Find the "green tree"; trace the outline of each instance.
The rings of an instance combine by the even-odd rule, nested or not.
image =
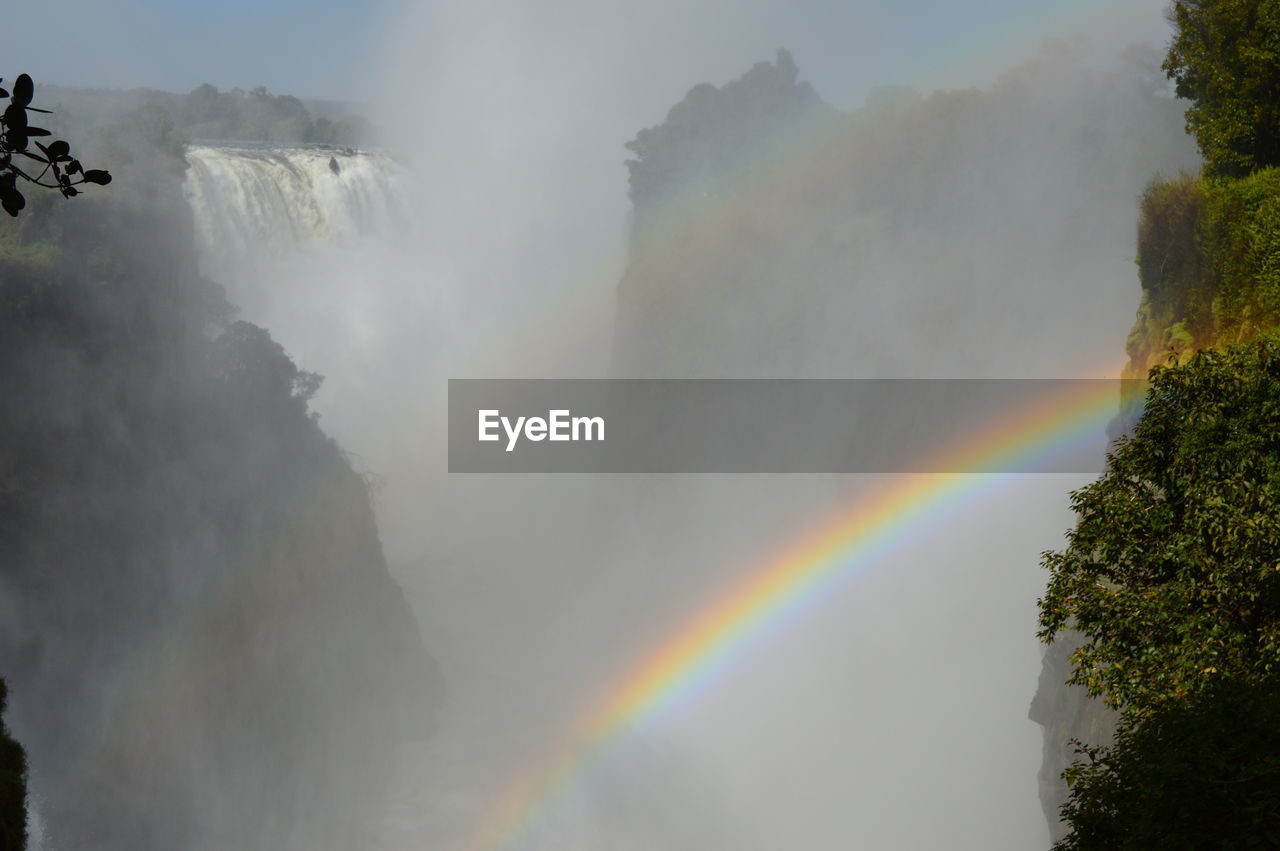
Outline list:
[[[1064,772],[1072,791],[1062,813],[1072,832],[1055,846],[1056,851],[1280,847],[1280,341],[1265,336],[1249,344],[1195,354],[1184,364],[1153,369],[1142,418],[1109,456],[1104,476],[1071,495],[1077,522],[1065,550],[1043,555],[1051,577],[1040,605],[1040,638],[1050,642],[1067,628],[1080,631],[1084,643],[1071,655],[1072,681],[1122,712],[1112,748],[1080,747],[1085,758]]]
[[[1177,95],[1193,102],[1186,114],[1188,131],[1195,136],[1210,173],[1220,176],[1242,176],[1264,166],[1280,165],[1280,3],[1276,0],[1174,0],[1168,12],[1175,31],[1163,68],[1176,84]]]
[[[1196,353],[1185,365],[1154,368],[1142,418],[1109,456],[1105,475],[1071,496],[1078,520],[1064,551],[1045,553],[1043,564],[1052,574],[1040,606],[1040,638],[1049,642],[1062,630],[1075,627],[1087,639],[1073,655],[1072,679],[1126,714],[1143,714],[1167,701],[1198,693],[1219,679],[1256,680],[1280,672],[1280,347],[1275,338],[1262,338],[1249,345]]]
[[[1112,748],[1083,748],[1086,758],[1065,772],[1072,791],[1061,812],[1073,831],[1054,846],[1054,851],[1148,851],[1152,850],[1280,848],[1280,680],[1270,677],[1257,683],[1225,680],[1196,697],[1171,704],[1138,723],[1133,718],[1122,723]]]

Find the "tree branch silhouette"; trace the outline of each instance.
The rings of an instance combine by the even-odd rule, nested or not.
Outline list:
[[[0,117],[0,208],[15,218],[26,205],[26,201],[18,186],[19,179],[38,186],[59,191],[67,199],[80,194],[76,187],[86,183],[108,185],[112,176],[105,170],[83,168],[79,160],[72,156],[69,143],[57,139],[46,145],[32,138],[51,136],[50,130],[29,124],[28,111],[50,115],[50,111],[31,106],[34,90],[33,80],[26,74],[21,74],[14,83],[12,93],[0,87],[0,98],[9,97],[10,101]],[[43,164],[43,170],[34,178],[14,162],[19,155]],[[45,182],[44,178],[52,171],[54,182]],[[28,150],[33,143],[40,153]]]

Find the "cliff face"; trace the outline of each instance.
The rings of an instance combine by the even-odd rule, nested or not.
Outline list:
[[[298,369],[264,330],[236,321],[219,288],[197,275],[190,213],[181,193],[182,154],[162,116],[126,116],[97,140],[117,179],[108,190],[71,202],[37,196],[22,218],[0,230],[0,486],[0,667],[10,686],[9,722],[30,756],[32,801],[47,848],[361,848],[400,744],[425,734],[434,687],[432,670],[406,602],[385,565],[365,483],[307,410],[319,378]]]

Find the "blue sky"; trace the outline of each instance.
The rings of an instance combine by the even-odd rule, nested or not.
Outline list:
[[[907,84],[926,89],[988,82],[997,71],[1029,56],[1042,39],[1084,29],[1125,39],[1165,40],[1164,0],[898,0],[759,0],[735,3],[711,0],[684,3],[534,0],[520,4],[469,0],[492,11],[492,26],[501,29],[518,6],[521,18],[564,15],[580,20],[575,37],[625,32],[634,20],[649,19],[637,32],[658,33],[652,52],[654,63],[673,61],[718,83],[758,59],[771,58],[774,46],[790,47],[804,72],[827,98],[842,106],[854,105],[874,85]],[[462,4],[399,0],[226,0],[216,3],[185,0],[65,0],[58,4],[55,25],[46,5],[28,1],[6,11],[5,77],[24,71],[44,81],[76,85],[145,86],[183,91],[207,81],[223,88],[265,85],[274,92],[360,100],[379,77],[380,58],[388,44],[405,39],[405,23],[422,21],[424,10]],[[695,57],[702,45],[724,61],[703,71],[697,62],[672,56],[672,50]],[[423,52],[450,38],[449,31],[420,33]],[[66,39],[48,38],[71,20]]]

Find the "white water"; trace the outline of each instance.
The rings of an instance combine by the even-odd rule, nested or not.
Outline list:
[[[390,406],[399,403],[385,391],[387,376],[403,371],[403,362],[433,359],[434,324],[451,322],[441,274],[424,272],[421,258],[432,248],[422,240],[415,207],[412,174],[385,153],[320,148],[199,145],[187,149],[188,170],[184,190],[193,212],[200,272],[224,286],[238,316],[265,327],[301,367],[326,377],[313,406],[322,413],[326,430],[355,453],[364,449],[367,431],[398,415]],[[405,316],[418,317],[412,351],[390,349],[380,331]]]
[[[409,206],[405,171],[392,159],[380,153],[313,148],[266,148],[215,146],[192,146],[187,151],[188,171],[184,190],[194,214],[202,272],[226,285],[316,243],[348,243],[368,236],[388,233],[408,216]],[[331,160],[339,166],[336,174],[331,166]]]

